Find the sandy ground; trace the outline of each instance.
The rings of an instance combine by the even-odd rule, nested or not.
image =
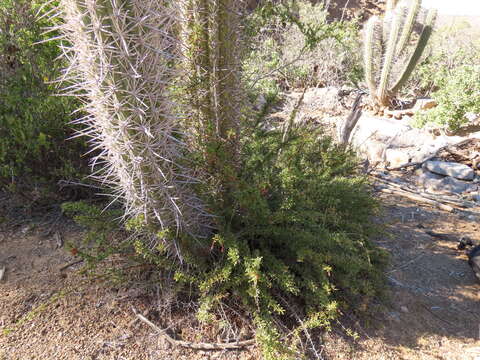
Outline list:
[[[46,220],[23,219],[17,224],[4,220],[0,228],[0,269],[5,265],[6,275],[0,286],[0,340],[0,360],[55,359],[81,360],[86,359],[106,360],[113,359],[259,359],[259,352],[255,347],[235,352],[205,352],[173,348],[164,342],[149,328],[135,319],[132,306],[158,323],[169,323],[155,309],[159,308],[158,298],[139,289],[126,289],[97,281],[86,281],[78,272],[78,264],[60,272],[61,267],[72,262],[75,258],[59,245],[59,236],[65,241],[78,241],[81,236],[80,230],[67,220],[53,215]],[[480,355],[480,287],[467,264],[465,254],[455,248],[458,236],[467,235],[478,241],[478,218],[469,218],[464,214],[451,214],[388,195],[383,198],[385,213],[381,221],[387,223],[387,233],[376,241],[391,253],[391,264],[388,270],[390,302],[386,307],[379,307],[373,319],[357,321],[346,316],[332,332],[316,339],[323,350],[322,357],[326,359],[415,359],[476,360]],[[351,328],[361,336],[355,341],[345,335],[341,325]],[[443,238],[433,237],[427,234],[428,229],[443,234]],[[181,313],[173,316],[189,316]]]

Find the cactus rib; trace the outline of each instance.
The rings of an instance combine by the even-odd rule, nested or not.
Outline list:
[[[127,217],[143,217],[146,223],[162,229],[167,228],[200,236],[209,225],[210,218],[201,202],[191,189],[193,183],[198,181],[194,173],[185,163],[184,155],[188,150],[182,140],[183,136],[170,92],[170,83],[177,75],[174,67],[170,66],[172,58],[180,57],[172,36],[178,16],[177,7],[160,0],[59,0],[59,14],[64,20],[61,29],[71,47],[64,46],[65,57],[71,62],[64,76],[72,85],[69,90],[83,98],[88,116],[77,121],[85,125],[84,134],[90,137],[93,148],[102,150],[91,164],[104,166],[103,171],[96,171],[92,176],[113,188],[115,197],[124,199]]]
[[[416,65],[420,59],[427,45],[433,31],[433,27],[435,20],[437,12],[435,9],[430,9],[427,16],[425,23],[416,45],[415,49],[396,83],[392,86],[390,91],[393,93],[397,92],[406,82],[412,73]]]

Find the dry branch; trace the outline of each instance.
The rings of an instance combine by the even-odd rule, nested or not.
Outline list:
[[[176,347],[180,347],[198,350],[236,350],[251,346],[255,344],[255,339],[248,340],[229,343],[196,343],[174,339],[167,334],[166,331],[160,328],[134,309],[133,310],[137,318],[146,324],[154,330],[161,336],[171,345]]]
[[[448,205],[443,204],[437,201],[426,198],[420,195],[415,194],[405,191],[401,190],[389,189],[384,188],[379,190],[381,191],[381,192],[403,196],[412,200],[420,202],[425,203],[434,207],[450,212],[454,212],[455,210],[454,208]]]
[[[466,200],[454,199],[451,197],[444,196],[440,196],[415,190],[402,185],[391,182],[381,178],[375,175],[370,175],[377,181],[381,183],[386,186],[397,188],[401,190],[415,194],[431,200],[436,201],[443,203],[452,205],[463,209],[468,208],[472,208],[478,206],[474,203]]]
[[[352,106],[351,112],[341,125],[339,126],[338,133],[338,139],[341,144],[348,144],[352,132],[359,120],[362,114],[362,109],[360,104],[363,94],[364,93],[359,93],[356,98]]]

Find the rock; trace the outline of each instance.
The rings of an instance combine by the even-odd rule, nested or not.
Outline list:
[[[473,169],[466,165],[458,163],[451,162],[435,161],[425,161],[424,165],[426,169],[434,173],[441,175],[450,176],[462,180],[467,180],[471,181],[474,179],[475,173]]]
[[[386,145],[382,143],[375,141],[373,141],[368,144],[368,147],[364,148],[363,151],[367,157],[368,160],[372,166],[375,166],[379,164],[384,162],[384,157]]]
[[[480,193],[476,192],[478,193],[471,193],[470,195],[470,199],[476,202],[480,202]]]
[[[389,168],[397,168],[410,162],[410,156],[409,152],[403,149],[393,148],[385,150],[385,162]]]
[[[415,104],[413,108],[413,111],[416,112],[423,110],[427,110],[436,107],[437,105],[436,101],[432,99],[417,99]]]
[[[408,308],[405,306],[401,306],[401,308],[400,308],[402,312],[407,313],[409,312]]]
[[[412,147],[417,148],[422,145],[434,142],[434,138],[429,134],[426,133],[419,129],[409,129],[404,132],[397,134],[389,140],[390,147],[396,147],[403,148]]]
[[[397,322],[397,323],[401,322],[400,315],[400,313],[393,311],[388,313],[388,319],[391,321]]]
[[[451,177],[446,177],[440,181],[439,188],[438,190],[454,193],[459,194],[468,191],[472,183],[468,183],[464,181]]]
[[[392,139],[411,130],[410,126],[402,121],[398,121],[390,119],[372,116],[367,114],[363,114],[357,124],[352,133],[352,141],[354,145],[359,146],[363,145],[368,146],[368,141],[374,140],[387,143]]]
[[[445,177],[435,174],[423,169],[420,169],[424,171],[420,173],[417,179],[417,184],[422,187],[429,192],[438,193],[449,193],[460,194],[477,190],[477,186],[469,182],[463,181],[449,176]]]
[[[436,187],[439,186],[439,185],[441,181],[444,177],[440,175],[436,174],[433,173],[425,169],[421,168],[416,171],[417,178],[416,179],[417,185],[424,188],[425,189],[431,189]]]
[[[395,119],[399,120],[405,117],[406,116],[410,116],[414,115],[414,113],[411,108],[406,110],[385,110],[383,114],[390,118],[392,117]]]

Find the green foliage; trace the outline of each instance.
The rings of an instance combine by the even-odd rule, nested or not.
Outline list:
[[[414,121],[414,125],[421,127],[429,124],[442,127],[454,132],[468,123],[467,113],[479,114],[480,110],[480,101],[479,93],[480,89],[478,60],[480,53],[479,30],[464,22],[459,22],[441,28],[437,31],[432,39],[431,56],[422,63],[414,74],[409,86],[414,89],[416,96],[434,97],[438,104],[436,108],[416,114]]]
[[[56,34],[43,34],[44,27],[53,24],[47,19],[36,21],[35,14],[43,1],[17,0],[0,0],[0,182],[8,183],[17,178],[21,181],[29,184],[51,182],[61,179],[77,178],[84,173],[85,163],[80,155],[85,149],[83,141],[66,139],[73,134],[70,126],[71,114],[80,105],[71,98],[53,96],[56,92],[55,86],[49,83],[59,76],[62,63],[56,60],[60,53],[59,41],[36,44]],[[40,10],[40,15],[48,10]]]
[[[362,76],[362,69],[358,55],[358,25],[354,22],[326,22],[326,12],[320,4],[313,5],[306,1],[274,3],[268,1],[248,17],[248,34],[251,38],[249,54],[244,63],[245,75],[250,88],[256,93],[263,93],[267,98],[274,98],[281,90],[309,86],[321,86],[351,84],[356,84]]]
[[[415,125],[421,127],[429,123],[437,124],[452,131],[456,131],[469,122],[465,114],[471,113],[476,114],[480,114],[480,67],[477,65],[464,65],[452,69],[442,68],[438,68],[432,80],[438,90],[432,93],[432,97],[438,104],[438,106],[430,110],[420,112],[415,115],[414,122]]]
[[[242,160],[244,172],[234,181],[232,203],[225,204],[220,198],[212,196],[205,199],[218,215],[218,232],[211,238],[193,241],[166,231],[156,236],[179,242],[184,261],[183,266],[161,246],[151,249],[141,237],[121,236],[129,241],[113,242],[112,233],[117,225],[113,216],[84,203],[66,204],[63,209],[80,223],[89,226],[88,246],[77,250],[80,255],[94,263],[115,252],[104,247],[116,248],[119,252],[130,253],[132,248],[137,255],[136,261],[151,264],[162,274],[173,273],[178,293],[195,293],[199,303],[197,317],[202,322],[220,321],[218,309],[225,303],[251,316],[251,320],[256,328],[256,338],[266,359],[297,359],[302,357],[297,346],[303,331],[320,328],[327,329],[342,309],[350,308],[357,309],[382,295],[385,254],[370,242],[369,238],[380,230],[371,223],[371,216],[379,211],[378,204],[369,193],[367,180],[356,172],[357,160],[352,152],[336,145],[316,131],[294,130],[288,142],[282,143],[283,133],[255,131],[244,138]],[[130,220],[125,227],[136,233],[142,230],[143,221]],[[292,326],[290,307],[295,307],[302,322]],[[276,325],[279,321],[294,329],[288,336]],[[102,237],[109,232],[109,239]]]
[[[119,240],[120,228],[119,218],[123,215],[123,209],[115,209],[105,210],[99,207],[84,201],[68,202],[62,204],[62,210],[66,215],[71,217],[80,225],[89,230],[85,234],[82,244],[67,243],[67,247],[73,255],[78,256],[84,259],[89,267],[94,267],[102,261],[114,254],[121,253],[124,249],[129,247],[129,243],[124,243],[124,247],[119,243],[115,244],[115,240]]]
[[[275,132],[250,134],[244,144],[243,173],[231,185],[233,203],[226,204],[216,197],[206,199],[217,216],[219,232],[212,238],[197,246],[183,241],[182,252],[189,266],[176,272],[175,281],[198,288],[200,303],[198,317],[203,321],[215,320],[215,309],[224,301],[239,303],[243,310],[251,314],[257,329],[257,338],[266,359],[295,358],[294,347],[302,328],[328,328],[330,321],[337,317],[339,309],[367,302],[381,294],[383,279],[382,266],[385,262],[385,255],[370,243],[369,238],[379,230],[371,224],[371,216],[377,212],[378,204],[370,195],[366,180],[356,174],[356,160],[352,152],[336,145],[329,138],[322,138],[316,131],[296,130],[287,143],[282,143],[282,134]],[[280,331],[274,324],[274,319],[284,318],[290,310],[284,302],[301,305],[303,323],[288,341],[282,338]],[[210,256],[202,265],[198,260],[199,252],[206,249]],[[204,190],[203,194],[213,194]]]

